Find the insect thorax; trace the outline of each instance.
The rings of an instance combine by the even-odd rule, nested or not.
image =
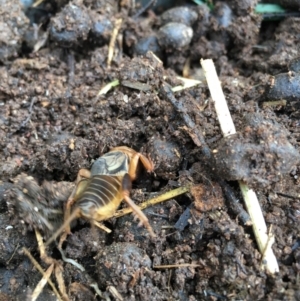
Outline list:
[[[129,159],[128,155],[123,152],[119,151],[113,151],[104,155],[96,160],[92,166],[91,171],[91,176],[100,175],[105,175],[118,176],[123,175],[128,172],[129,164]]]

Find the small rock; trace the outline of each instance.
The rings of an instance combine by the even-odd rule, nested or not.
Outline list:
[[[159,29],[158,34],[158,42],[161,47],[165,49],[174,49],[183,48],[189,45],[193,37],[193,29],[190,27],[186,25],[181,23],[172,22],[165,25]]]
[[[161,19],[162,25],[172,22],[180,23],[184,24],[188,26],[192,26],[197,19],[197,14],[195,11],[188,7],[183,6],[179,6],[168,10],[166,11],[161,15]]]

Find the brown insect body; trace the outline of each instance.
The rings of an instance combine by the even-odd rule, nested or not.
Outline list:
[[[47,245],[51,242],[63,231],[66,233],[60,238],[60,246],[70,232],[70,223],[75,219],[81,217],[88,219],[94,225],[108,232],[112,232],[99,222],[112,217],[123,200],[132,208],[133,212],[140,220],[140,224],[143,224],[148,230],[151,236],[156,237],[149,223],[147,218],[138,206],[130,199],[129,195],[131,188],[131,183],[136,177],[137,166],[140,161],[149,172],[153,171],[154,167],[152,162],[143,155],[126,146],[122,146],[114,149],[96,160],[92,166],[91,170],[81,169],[78,174],[75,187],[67,202],[65,212],[64,223],[58,231],[48,240]]]
[[[81,216],[87,218],[91,218],[97,221],[101,221],[112,217],[119,206],[123,199],[123,187],[122,182],[125,174],[129,173],[129,167],[130,159],[128,155],[120,151],[113,151],[106,154],[95,161],[91,169],[91,178],[82,180],[78,183],[74,205],[79,208]]]

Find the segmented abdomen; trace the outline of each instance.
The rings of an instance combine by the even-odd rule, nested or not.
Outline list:
[[[89,215],[93,213],[91,210],[98,210],[96,209],[107,205],[115,199],[121,189],[122,184],[119,177],[103,175],[94,175],[89,181],[84,192],[80,196],[76,203],[82,210],[83,215]]]

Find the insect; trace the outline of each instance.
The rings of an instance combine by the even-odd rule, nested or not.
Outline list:
[[[99,222],[112,217],[123,200],[132,208],[133,212],[140,220],[140,224],[145,226],[152,237],[156,237],[147,218],[138,206],[133,202],[129,196],[132,182],[136,179],[137,173],[137,168],[140,161],[144,167],[148,172],[152,172],[154,168],[152,161],[142,154],[137,152],[132,149],[125,146],[121,146],[113,149],[96,160],[92,165],[91,170],[81,169],[78,174],[76,181],[76,185],[71,194],[66,204],[64,222],[62,226],[48,241],[46,245],[50,244],[61,232],[65,231],[60,240],[60,246],[70,232],[70,223],[75,219],[81,217],[87,219],[94,225],[109,232],[111,231]]]

